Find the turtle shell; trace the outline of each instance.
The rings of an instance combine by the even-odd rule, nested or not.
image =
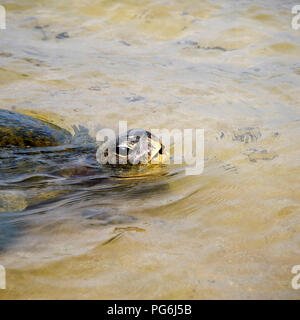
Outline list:
[[[48,122],[31,117],[14,111],[4,110],[0,110],[0,147],[12,146],[27,147],[44,147],[61,145],[69,142],[72,136],[68,131]]]

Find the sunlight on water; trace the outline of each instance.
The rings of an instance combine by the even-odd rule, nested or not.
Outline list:
[[[7,290],[0,291],[0,298],[18,298],[191,299],[299,298],[299,293],[291,287],[291,267],[300,263],[299,123],[300,30],[293,30],[291,25],[293,1],[212,1],[88,0],[84,1],[2,0],[7,12],[6,30],[0,30],[0,108],[18,111],[48,121],[77,134],[77,144],[36,150],[30,149],[14,151],[2,148],[0,152],[0,263],[7,269]],[[117,129],[119,120],[128,120],[128,128],[161,129],[205,128],[205,168],[203,174],[189,177],[184,174],[185,165],[173,165],[129,179],[115,172],[100,168],[90,156],[94,151],[86,137],[94,138],[101,127]]]

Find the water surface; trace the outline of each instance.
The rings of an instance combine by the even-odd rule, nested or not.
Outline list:
[[[0,292],[0,298],[11,298],[174,299],[222,299],[299,298],[299,292],[291,288],[292,266],[300,263],[299,122],[300,31],[291,29],[293,1],[198,1],[145,1],[130,0],[118,1],[59,1],[2,0],[7,12],[7,30],[0,30],[0,89],[1,107],[43,116],[72,131],[72,126],[84,127],[93,138],[99,129],[106,127],[117,129],[119,120],[127,120],[129,128],[160,129],[205,128],[205,170],[200,176],[184,176],[185,166],[170,166],[166,173],[149,175],[142,179],[128,179],[113,177],[109,171],[98,170],[83,149],[73,151],[63,148],[36,154],[29,150],[23,154],[0,150],[0,204],[0,262],[7,269],[7,290]],[[94,175],[76,174],[72,169],[88,166]]]

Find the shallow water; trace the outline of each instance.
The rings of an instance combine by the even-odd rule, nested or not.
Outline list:
[[[293,1],[169,1],[95,1],[59,1],[2,0],[7,12],[7,30],[0,30],[0,88],[1,108],[27,112],[35,112],[72,131],[72,125],[85,127],[93,138],[101,127],[117,129],[119,120],[127,120],[130,127],[169,129],[205,128],[205,168],[203,174],[196,176],[184,176],[184,166],[170,166],[164,174],[150,173],[145,178],[129,179],[117,177],[109,171],[97,169],[88,159],[89,152],[74,152],[64,148],[52,150],[50,159],[45,153],[1,151],[0,212],[0,263],[7,268],[7,290],[0,290],[0,298],[140,298],[240,299],[269,298],[299,299],[300,292],[291,288],[292,266],[300,263],[299,120],[300,32],[291,28]],[[93,171],[92,175],[74,173],[73,169],[83,165]]]

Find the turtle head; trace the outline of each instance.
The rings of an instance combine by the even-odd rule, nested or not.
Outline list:
[[[165,147],[157,136],[148,131],[141,129],[132,129],[125,134],[119,137],[114,141],[109,141],[100,147],[97,157],[98,161],[103,164],[134,165],[162,164],[170,157]]]

